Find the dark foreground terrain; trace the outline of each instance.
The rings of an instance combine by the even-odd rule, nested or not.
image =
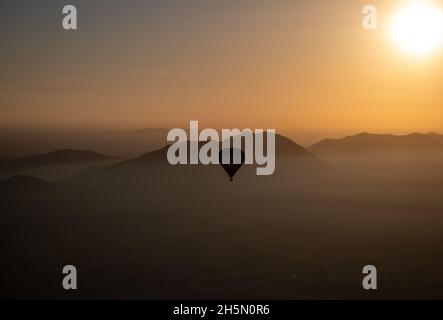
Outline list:
[[[16,177],[0,182],[1,298],[119,298],[174,299],[249,298],[282,299],[359,298],[443,298],[443,167],[441,154],[393,154],[389,156],[350,156],[330,157],[331,166],[311,155],[279,157],[276,174],[269,177],[257,177],[253,167],[243,167],[231,183],[219,166],[172,167],[165,163],[161,151],[87,172],[52,184],[32,178]],[[371,263],[378,268],[379,291],[366,292],[362,288],[362,267]],[[62,267],[69,264],[77,266],[79,290],[67,292],[62,289]]]

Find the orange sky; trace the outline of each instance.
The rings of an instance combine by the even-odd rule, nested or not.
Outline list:
[[[79,30],[67,32],[61,29],[60,3],[56,1],[43,1],[39,4],[15,4],[1,8],[1,37],[2,41],[0,89],[0,126],[141,128],[146,127],[186,127],[190,120],[200,120],[201,126],[221,128],[273,128],[314,140],[322,135],[350,134],[363,131],[401,133],[416,131],[443,131],[442,102],[443,51],[426,58],[409,57],[398,51],[387,39],[386,30],[392,11],[402,0],[378,1],[379,29],[371,32],[363,30],[361,9],[368,1],[343,0],[325,1],[248,0],[234,1],[170,1],[166,4],[159,1],[134,2],[97,0],[93,2],[75,1],[79,9]]]

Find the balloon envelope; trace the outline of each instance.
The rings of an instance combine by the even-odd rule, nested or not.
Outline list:
[[[241,168],[245,161],[245,155],[243,151],[238,149],[231,148],[229,149],[224,149],[219,152],[219,160],[220,164],[228,175],[231,181],[239,169]]]

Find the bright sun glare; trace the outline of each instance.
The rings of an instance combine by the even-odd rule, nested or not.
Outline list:
[[[418,56],[423,56],[433,53],[443,45],[443,10],[433,2],[424,0],[418,1],[411,1],[402,8],[395,14],[390,27],[390,36],[393,42],[404,52]]]

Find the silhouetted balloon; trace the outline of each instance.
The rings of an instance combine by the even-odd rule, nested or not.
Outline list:
[[[230,177],[230,181],[233,181],[233,178],[239,169],[241,168],[245,161],[245,155],[243,151],[238,149],[230,148],[232,149],[224,149],[219,152],[219,160],[220,164],[229,176]],[[242,163],[234,163],[234,159],[238,160]],[[225,162],[223,158],[224,153],[226,155],[225,160]]]

